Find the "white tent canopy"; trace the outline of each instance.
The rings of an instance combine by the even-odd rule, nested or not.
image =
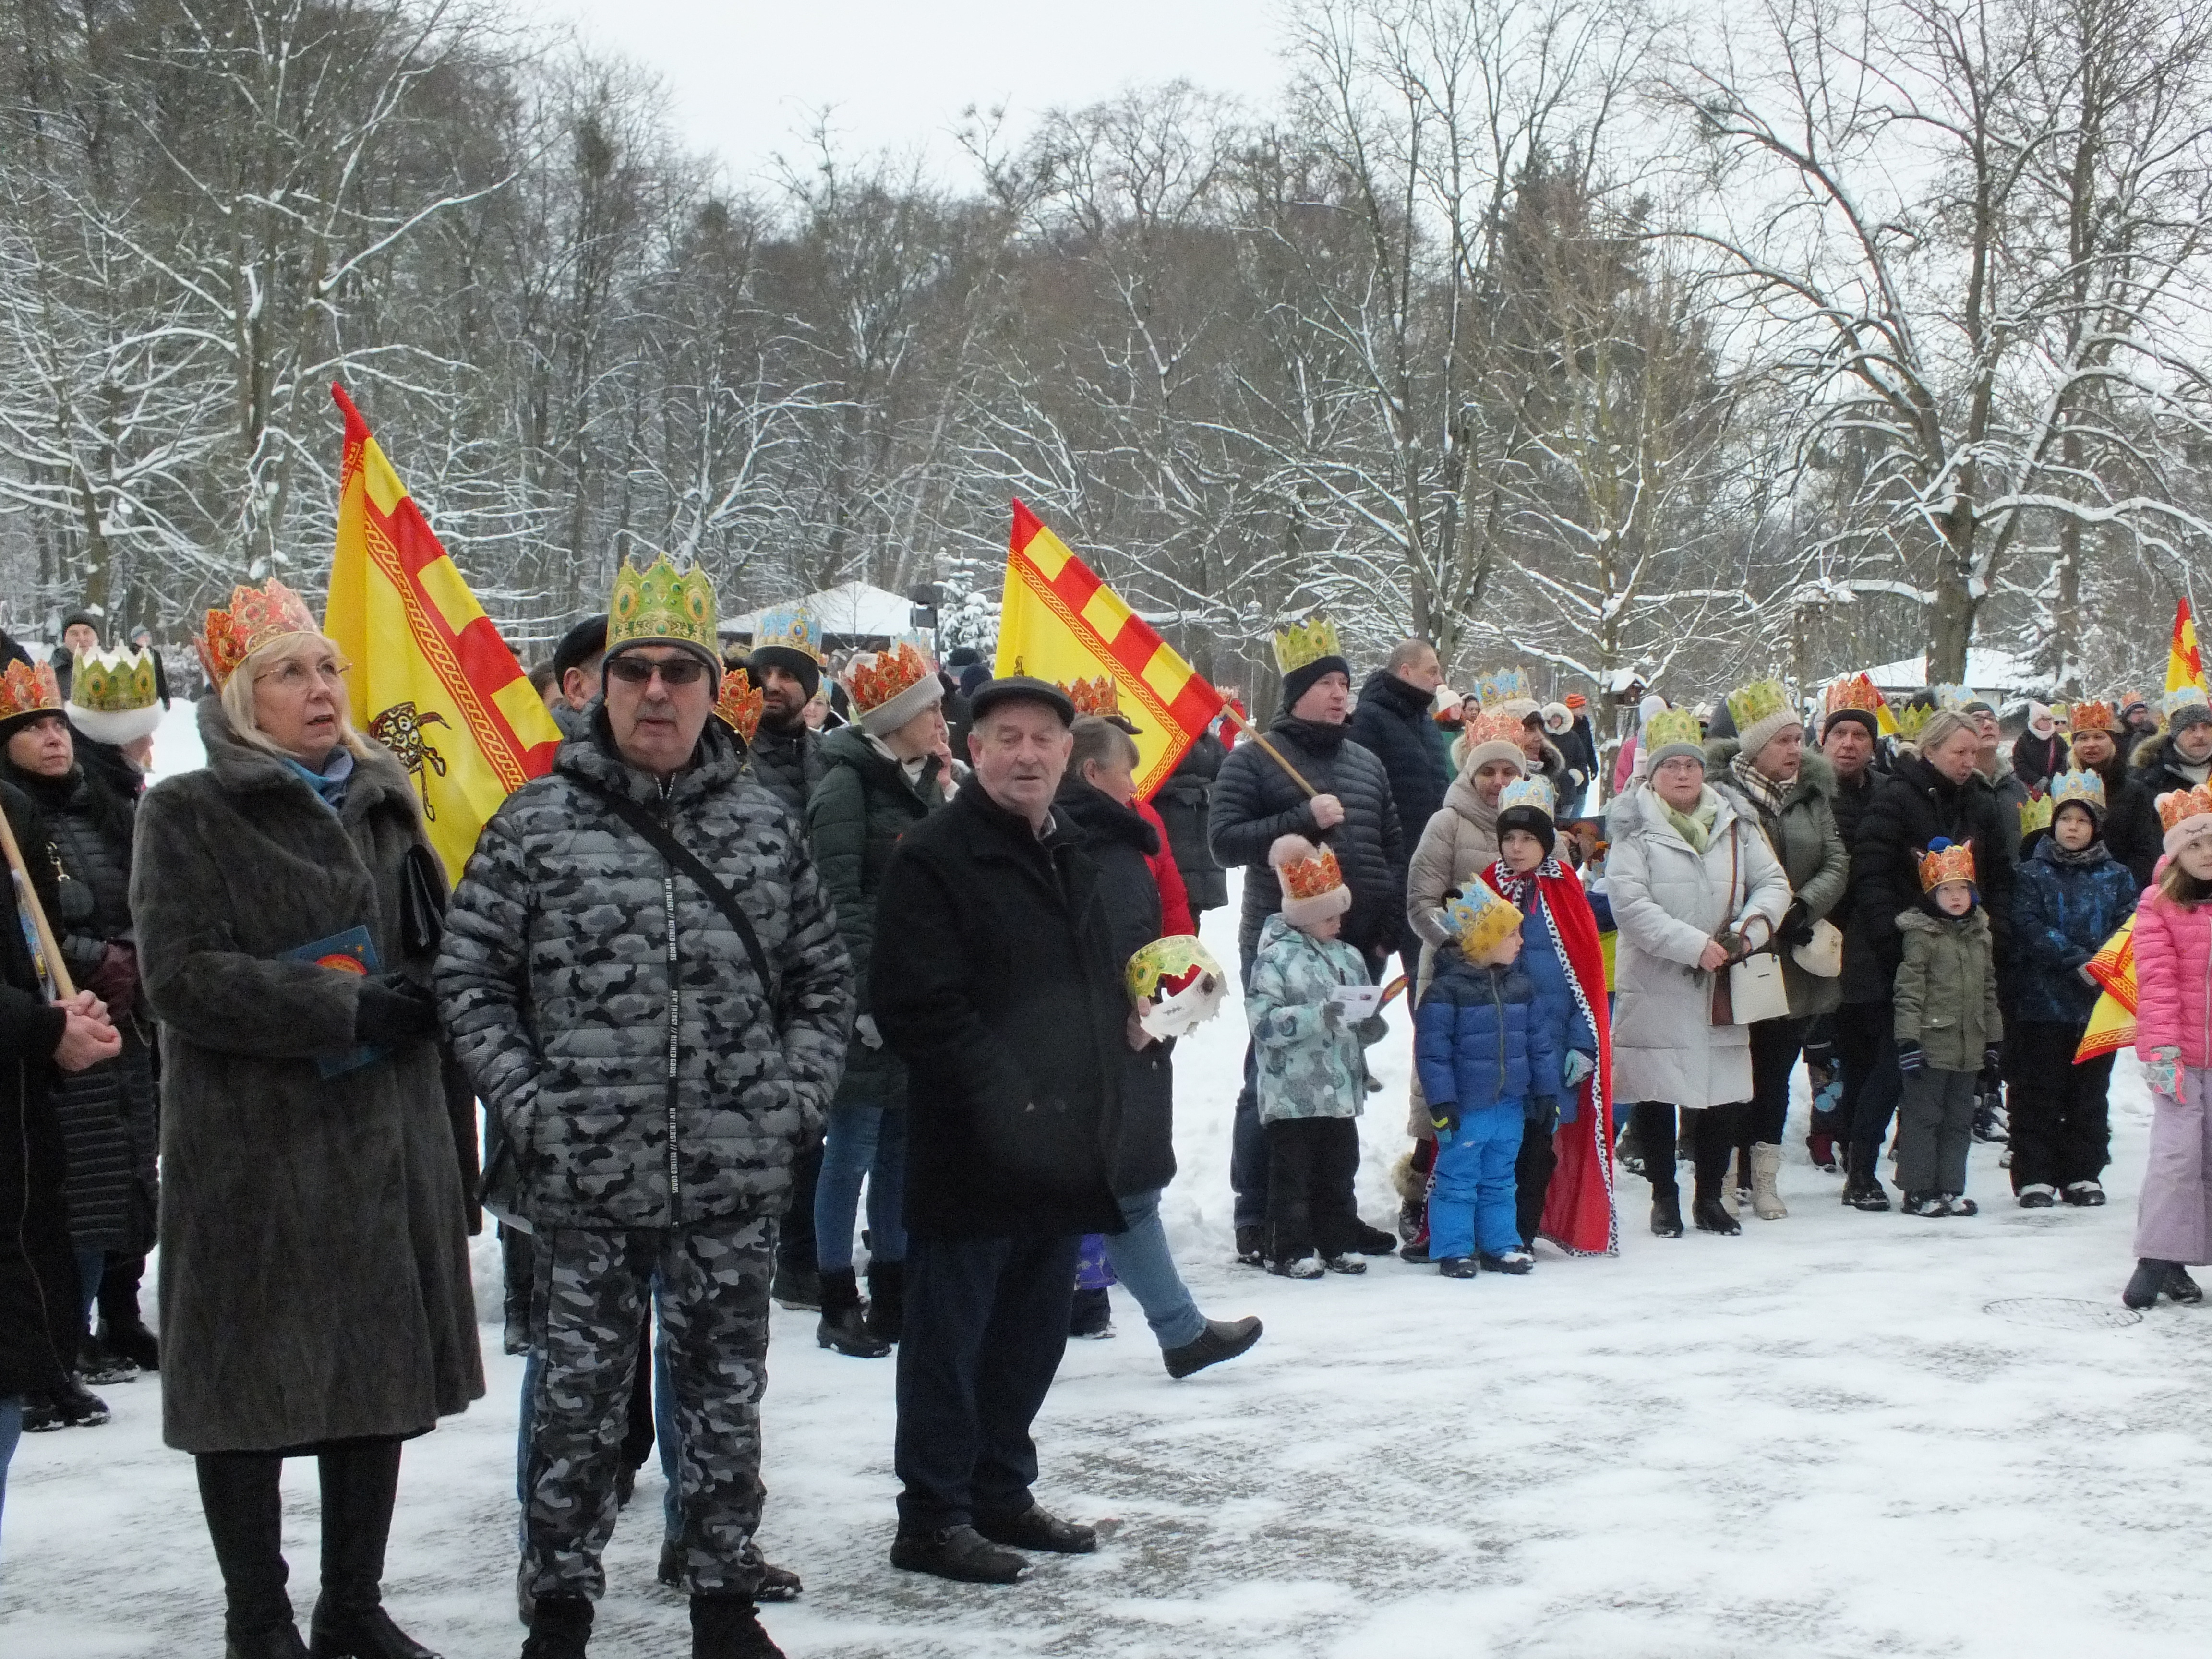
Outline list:
[[[912,603],[907,597],[862,582],[854,580],[793,600],[785,600],[738,616],[722,617],[718,625],[720,636],[754,635],[763,611],[798,606],[811,612],[822,636],[895,636],[911,633]]]
[[[1969,648],[1964,684],[1976,691],[1991,695],[2033,693],[2046,690],[2050,680],[2026,660],[2008,653],[1990,649]],[[1925,656],[1877,665],[1867,671],[1869,678],[1878,689],[1887,693],[1917,691],[1929,686]]]

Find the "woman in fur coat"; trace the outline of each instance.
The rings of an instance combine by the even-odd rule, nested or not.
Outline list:
[[[473,1125],[464,1152],[443,1082],[428,976],[436,950],[445,878],[424,837],[411,781],[396,760],[350,727],[340,656],[296,597],[272,580],[266,592],[237,589],[230,612],[211,612],[203,651],[217,691],[198,705],[208,769],[163,781],[140,805],[131,891],[145,996],[165,1030],[159,1275],[165,1440],[196,1456],[202,1500],[226,1591],[227,1659],[298,1659],[305,1651],[285,1589],[278,1480],[284,1456],[317,1455],[322,1495],[322,1578],[312,1626],[316,1655],[418,1659],[427,1654],[381,1610],[380,1585],[403,1443],[483,1392],[467,1255],[465,1168],[474,1164]]]

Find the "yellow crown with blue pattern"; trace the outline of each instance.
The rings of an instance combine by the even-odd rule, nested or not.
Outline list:
[[[2101,821],[2107,809],[2109,798],[2101,775],[2091,770],[2072,769],[2057,774],[2051,781],[2048,798],[2054,817],[2057,809],[2072,802],[2089,807],[2094,817]]]
[[[2177,710],[2185,708],[2203,709],[2212,706],[2212,700],[2202,688],[2191,684],[2168,690],[2164,696],[2162,708],[2166,721],[2171,726]]]
[[[788,606],[767,609],[761,613],[754,634],[754,651],[772,648],[795,651],[818,663],[823,660],[820,631],[813,614],[800,607]]]
[[[1971,688],[1961,684],[1946,684],[1931,688],[1937,708],[1943,710],[1962,711],[1969,702],[1980,701]]]
[[[1333,622],[1316,612],[1284,623],[1273,631],[1273,642],[1278,672],[1286,676],[1311,663],[1328,658],[1342,658],[1339,631]]]
[[[1517,933],[1524,918],[1522,911],[1479,879],[1470,881],[1466,890],[1450,898],[1443,908],[1446,928],[1454,935],[1462,955],[1472,960],[1490,951],[1506,938]]]
[[[681,573],[665,554],[641,573],[625,557],[615,577],[608,613],[607,655],[641,645],[663,644],[684,647],[702,654],[718,672],[722,665],[716,639],[717,614],[714,589],[704,569],[697,566]]]
[[[1480,677],[1475,684],[1479,705],[1486,710],[1511,702],[1534,702],[1532,683],[1526,671],[1519,668],[1508,668]]]
[[[1556,793],[1548,780],[1541,776],[1528,776],[1510,781],[1500,791],[1498,802],[1499,814],[1516,807],[1528,807],[1542,812],[1548,819],[1556,814]]]

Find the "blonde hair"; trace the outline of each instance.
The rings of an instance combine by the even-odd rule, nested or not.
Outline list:
[[[2212,888],[2184,869],[2178,858],[2168,858],[2157,878],[2156,889],[2160,902],[2186,907],[2201,903],[2212,896]]]
[[[293,633],[275,638],[245,657],[219,692],[219,700],[234,735],[242,741],[283,759],[294,758],[259,729],[255,701],[255,682],[259,669],[290,656],[307,644],[337,649],[331,641],[320,634]],[[368,742],[352,727],[349,699],[341,684],[337,715],[338,741],[358,759],[368,758]]]

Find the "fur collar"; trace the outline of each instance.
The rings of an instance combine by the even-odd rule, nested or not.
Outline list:
[[[1832,767],[1823,753],[1808,743],[1804,750],[1799,775],[1788,796],[1789,805],[1818,795],[1834,802],[1840,786]],[[1729,793],[1737,793],[1727,770],[1741,747],[1738,739],[1732,738],[1710,739],[1706,744],[1708,779],[1716,787],[1725,787]]]
[[[231,726],[218,696],[210,694],[201,698],[195,710],[210,770],[223,790],[238,793],[289,791],[311,796],[313,790],[285,762],[267,750],[241,739]],[[365,755],[357,756],[341,817],[350,823],[375,806],[398,799],[411,816],[416,812],[415,791],[408,774],[386,748],[373,740],[364,740]]]

